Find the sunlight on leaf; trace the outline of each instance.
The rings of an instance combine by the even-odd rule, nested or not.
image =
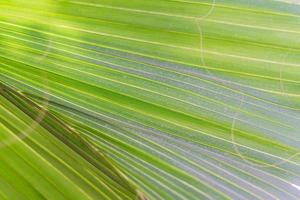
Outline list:
[[[211,199],[299,199],[300,170],[300,5],[294,2],[269,0],[262,1],[228,0],[62,0],[58,1],[50,0],[0,0],[0,199]]]

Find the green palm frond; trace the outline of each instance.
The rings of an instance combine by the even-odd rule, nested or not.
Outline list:
[[[300,4],[281,1],[173,0],[67,0],[63,1],[45,0],[0,0],[0,138],[0,199],[226,199],[300,199],[300,193],[300,34]]]

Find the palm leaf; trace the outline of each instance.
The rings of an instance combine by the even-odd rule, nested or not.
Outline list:
[[[1,1],[0,26],[1,139],[0,196],[7,199],[215,199],[299,199],[300,155],[299,151],[300,87],[300,5],[279,1],[234,1],[158,0],[146,1],[102,0],[58,1],[46,0],[32,1],[12,0]],[[15,179],[20,179],[20,183],[15,183]]]

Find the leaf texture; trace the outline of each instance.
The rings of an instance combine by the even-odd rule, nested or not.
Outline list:
[[[1,91],[2,138],[24,129],[23,123],[35,119],[30,113],[39,111],[36,105],[45,105],[45,115],[28,136],[0,150],[6,167],[19,177],[20,169],[10,167],[15,161],[23,165],[16,152],[33,160],[37,155],[28,150],[27,143],[39,135],[39,145],[48,145],[43,148],[58,157],[61,163],[45,153],[39,161],[46,167],[40,173],[45,183],[38,185],[28,176],[23,178],[25,183],[11,187],[9,176],[2,172],[3,178],[0,195],[19,195],[25,192],[28,196],[39,193],[35,198],[54,198],[55,194],[48,190],[47,172],[55,173],[49,165],[54,166],[56,174],[51,182],[64,184],[65,189],[60,187],[52,189],[67,199],[86,199],[132,199],[136,198],[167,199],[300,199],[300,169],[300,124],[300,6],[285,1],[169,0],[84,0],[54,1],[50,0],[30,1],[17,0],[0,2],[0,80],[10,95]],[[50,138],[67,154],[63,154],[41,138]],[[58,176],[74,167],[76,175],[62,177]],[[93,173],[87,173],[84,168],[76,165],[77,159]],[[65,169],[62,164],[71,158],[73,162],[65,163],[70,169]],[[29,145],[38,145],[32,141]],[[95,153],[95,148],[102,153]]]

